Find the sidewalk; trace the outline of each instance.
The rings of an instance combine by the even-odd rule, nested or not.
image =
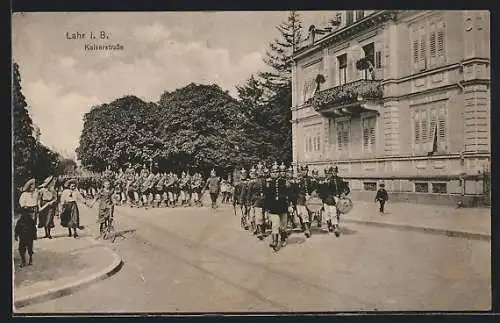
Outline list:
[[[344,216],[344,222],[348,222],[392,228],[424,232],[451,236],[490,241],[491,239],[491,208],[457,208],[448,206],[415,204],[407,203],[392,203],[388,202],[385,207],[385,214],[381,215],[378,209],[378,204],[361,201],[353,201],[354,207],[348,214]]]
[[[39,229],[38,234],[39,239],[34,242],[33,265],[22,268],[19,267],[20,257],[17,248],[19,244],[12,239],[13,243],[12,251],[13,259],[13,280],[14,310],[31,304],[49,300],[71,293],[89,284],[106,278],[120,269],[123,260],[117,254],[105,245],[95,240],[96,235],[94,210],[90,210],[80,207],[81,224],[86,228],[79,232],[80,238],[68,237],[68,230],[60,226],[60,220],[56,217],[55,222],[56,228],[52,230],[53,239],[44,239],[43,229]]]

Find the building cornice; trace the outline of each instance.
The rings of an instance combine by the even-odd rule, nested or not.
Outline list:
[[[321,50],[324,48],[329,46],[338,41],[346,38],[369,28],[380,24],[391,19],[395,19],[397,11],[395,10],[380,10],[362,19],[335,31],[319,40],[314,44],[299,50],[292,56],[291,60],[295,61],[306,56]]]
[[[489,153],[464,152],[464,154],[462,155],[458,153],[456,154],[448,154],[429,156],[417,156],[413,155],[399,156],[388,156],[371,158],[359,159],[339,160],[335,160],[334,163],[339,165],[343,164],[362,163],[369,163],[391,161],[406,161],[429,160],[456,159],[460,159],[463,156],[464,159],[471,158],[491,158],[491,154]],[[308,161],[305,163],[312,165],[317,165],[330,164],[333,162],[330,160],[318,160],[314,161]]]
[[[434,93],[448,90],[458,88],[462,88],[456,83],[450,84],[421,91],[405,94],[398,96],[385,96],[383,99],[384,102],[391,101],[397,101],[403,99],[411,98],[423,95],[433,94]],[[462,86],[479,85],[489,85],[491,84],[490,80],[482,79],[471,79],[473,80],[462,81],[460,82]]]
[[[414,79],[439,73],[452,70],[472,64],[476,63],[490,64],[490,59],[486,58],[474,57],[475,58],[470,58],[457,63],[450,64],[441,66],[416,73],[406,76],[395,79],[394,78],[390,79],[386,79],[381,81],[381,85],[392,84],[396,84],[413,80]]]

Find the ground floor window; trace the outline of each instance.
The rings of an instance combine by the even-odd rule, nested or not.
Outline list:
[[[364,182],[363,185],[365,191],[376,191],[377,187],[377,186],[376,182]]]
[[[424,182],[418,182],[414,184],[415,186],[415,192],[424,193],[428,193],[429,191],[429,187],[428,183]]]
[[[447,184],[445,183],[432,183],[432,193],[438,193],[443,194],[447,193]]]

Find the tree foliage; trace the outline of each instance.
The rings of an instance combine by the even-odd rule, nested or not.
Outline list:
[[[266,86],[277,91],[283,86],[287,86],[291,83],[292,71],[292,64],[290,59],[302,40],[302,23],[300,15],[295,11],[291,11],[286,21],[282,22],[277,28],[280,34],[280,37],[275,39],[269,46],[263,61],[273,70],[270,72],[266,72],[260,73],[260,76],[266,80]]]
[[[159,169],[176,171],[187,168],[208,172],[212,167],[224,172],[239,164],[248,164],[255,161],[256,145],[252,138],[247,137],[249,123],[245,117],[240,103],[216,85],[202,85],[190,84],[171,93],[165,92],[158,103],[147,103],[134,96],[123,97],[111,103],[95,107],[85,115],[84,125],[77,153],[82,165],[92,170],[101,171],[109,165],[116,169],[124,166],[125,162],[148,164],[154,162]]]
[[[50,175],[56,175],[60,158],[59,154],[50,150],[38,141],[39,133],[35,136],[34,126],[28,110],[28,106],[22,92],[20,71],[18,63],[13,63],[13,70],[12,106],[13,118],[13,145],[14,179],[14,185],[18,190],[29,178],[33,177],[39,181]]]
[[[286,162],[292,162],[292,142],[291,123],[292,89],[291,85],[292,69],[290,58],[297,46],[302,40],[302,25],[300,17],[297,12],[292,11],[285,22],[281,23],[277,28],[280,33],[280,38],[275,40],[271,43],[264,60],[271,68],[271,72],[260,72],[256,78],[253,74],[243,85],[237,87],[240,102],[245,106],[246,113],[253,124],[254,133],[259,142],[259,150],[266,159],[282,160]]]

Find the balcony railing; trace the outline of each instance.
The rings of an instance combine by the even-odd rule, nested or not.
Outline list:
[[[305,103],[312,105],[316,110],[320,110],[323,108],[341,106],[351,104],[359,101],[380,100],[384,96],[380,85],[380,81],[376,80],[358,80],[350,83],[323,90],[317,93]]]

